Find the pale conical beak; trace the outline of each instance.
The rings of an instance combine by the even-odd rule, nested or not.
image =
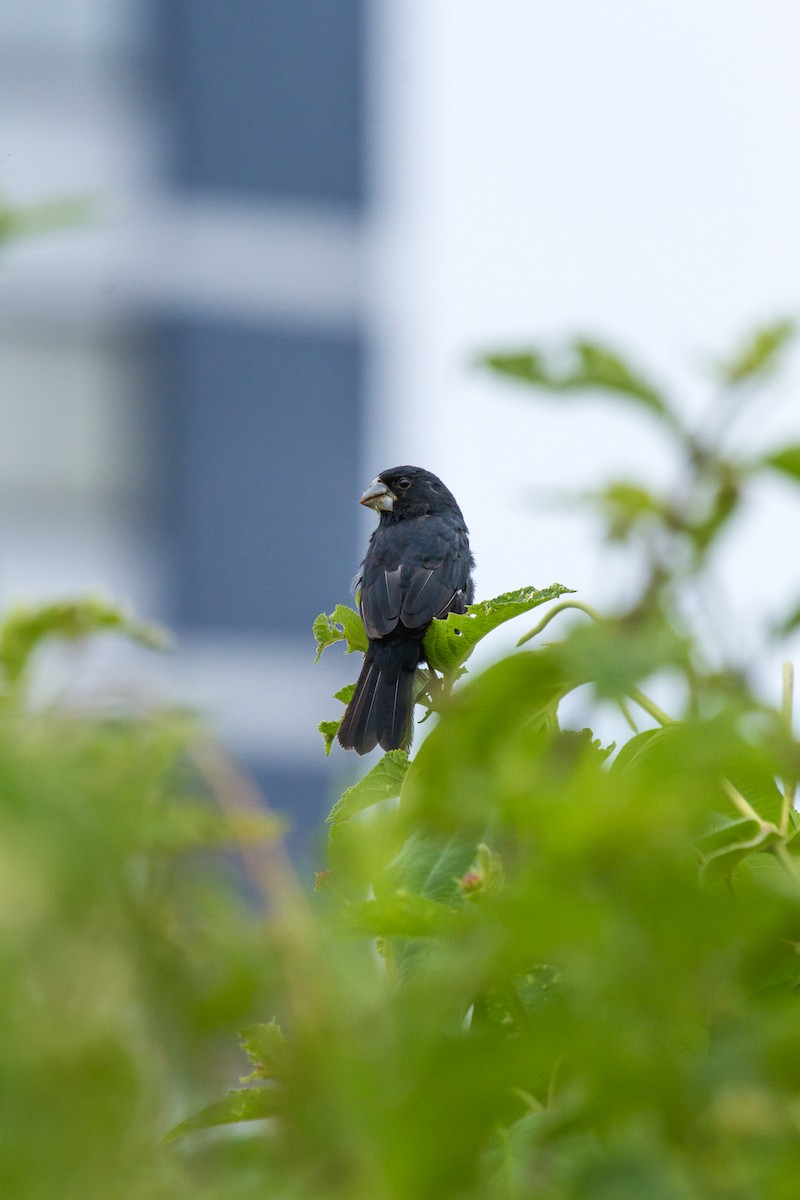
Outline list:
[[[383,511],[391,512],[397,496],[377,477],[369,485],[360,498],[360,503],[379,512]]]
[[[377,512],[391,512],[395,505],[396,495],[378,479],[374,479],[360,499],[358,504],[366,504],[368,509],[373,509]]]

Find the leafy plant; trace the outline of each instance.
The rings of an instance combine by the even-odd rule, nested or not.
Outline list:
[[[667,1200],[793,1200],[800,1163],[800,834],[794,803],[800,753],[792,722],[792,670],[786,666],[781,706],[765,703],[740,665],[709,655],[684,603],[687,589],[709,586],[707,569],[760,473],[777,471],[796,482],[794,447],[733,454],[728,434],[790,344],[788,324],[760,331],[716,370],[717,400],[694,428],[671,398],[615,351],[593,343],[486,356],[485,364],[532,396],[569,403],[581,393],[618,397],[647,416],[680,453],[680,477],[660,494],[638,480],[611,481],[591,502],[605,514],[607,533],[642,557],[641,586],[622,610],[603,614],[561,585],[511,592],[431,627],[418,701],[429,722],[413,756],[391,751],[341,796],[328,818],[328,866],[308,893],[281,855],[272,820],[261,825],[245,783],[184,715],[99,719],[78,713],[32,711],[23,701],[30,661],[6,670],[7,701],[0,709],[1,1016],[9,1033],[0,1165],[15,1198],[51,1195],[352,1200],[593,1200],[646,1196]],[[632,731],[614,747],[567,722],[563,700],[578,689],[622,707]],[[470,670],[470,650],[504,621],[543,605],[514,652],[482,670]],[[365,635],[356,611],[340,605],[314,623],[317,645],[362,653]],[[45,618],[32,614],[0,635],[0,647],[27,646]],[[226,1052],[231,1027],[239,1027],[249,1070],[238,1086]],[[668,672],[676,699],[669,714],[651,699],[652,681]],[[211,853],[218,846],[238,847],[245,875],[233,877]],[[110,623],[90,608],[61,625],[62,633]]]
[[[793,803],[800,753],[791,725],[792,679],[787,668],[782,709],[769,708],[735,664],[711,664],[681,605],[685,588],[702,585],[708,559],[744,502],[752,478],[775,469],[797,480],[794,447],[738,458],[724,450],[729,423],[741,415],[741,388],[765,381],[791,337],[783,322],[759,332],[718,370],[719,408],[701,430],[690,428],[671,400],[614,351],[584,340],[558,353],[537,349],[485,356],[488,368],[555,399],[595,391],[616,395],[655,418],[682,454],[681,476],[664,495],[634,480],[614,481],[592,500],[606,515],[608,536],[628,543],[644,558],[643,586],[623,611],[601,615],[559,585],[510,593],[430,627],[418,701],[438,718],[412,759],[398,751],[386,755],[336,803],[329,820],[329,869],[319,877],[309,950],[313,984],[281,1012],[279,1069],[255,1067],[269,1121],[253,1130],[286,1194],[342,1198],[593,1198],[650,1195],[672,1199],[793,1196],[800,1159],[800,833]],[[625,744],[605,747],[589,731],[564,728],[560,704],[576,688],[620,704],[634,728]],[[464,678],[471,648],[503,620],[556,600],[511,656]],[[340,640],[348,651],[364,650],[364,635],[356,611],[339,606],[314,624],[319,651]],[[642,690],[664,670],[682,681],[680,708],[668,715]],[[193,1130],[241,1115],[253,1084],[188,1123]],[[560,640],[540,645],[544,629],[567,620]],[[631,710],[640,710],[648,727],[637,731]],[[251,1061],[270,1058],[247,1041]],[[334,720],[323,727],[329,746]]]
[[[0,1175],[3,1193],[21,1200],[49,1197],[195,1197],[196,1183],[158,1148],[159,1137],[192,1094],[213,1093],[226,1069],[219,1048],[232,1024],[253,1019],[266,998],[260,964],[269,950],[265,935],[224,856],[238,848],[273,844],[280,830],[274,818],[222,793],[217,752],[209,748],[197,722],[180,712],[104,710],[99,701],[89,709],[34,706],[27,686],[35,672],[35,651],[45,640],[86,638],[109,632],[153,645],[161,636],[105,602],[82,600],[14,609],[0,627],[0,1073]]]

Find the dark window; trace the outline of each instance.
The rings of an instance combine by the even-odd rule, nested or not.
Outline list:
[[[356,208],[362,198],[362,0],[164,0],[156,6],[161,16],[162,81],[169,94],[174,134],[170,157],[174,183],[191,189],[243,194],[261,198],[298,199]]]
[[[347,598],[357,562],[358,443],[361,420],[360,343],[355,336],[293,331],[189,318],[166,325],[156,337],[163,384],[162,491],[177,585],[175,620],[189,626],[306,635],[316,614]]]

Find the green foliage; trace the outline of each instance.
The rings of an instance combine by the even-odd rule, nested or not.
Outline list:
[[[680,604],[682,590],[701,585],[709,556],[742,503],[749,480],[762,469],[794,473],[791,447],[754,464],[727,458],[714,438],[702,437],[668,415],[669,436],[685,451],[680,484],[659,498],[631,480],[610,483],[598,498],[611,536],[645,554],[642,587],[625,611],[601,616],[560,587],[508,594],[432,626],[425,643],[430,670],[420,698],[439,718],[412,761],[392,751],[334,806],[330,821],[330,862],[318,915],[326,966],[314,1013],[295,1011],[286,1026],[287,1063],[273,1152],[288,1179],[299,1180],[312,1150],[315,1194],[333,1197],[576,1198],[651,1194],[674,1199],[793,1195],[800,1154],[797,1132],[800,906],[799,834],[792,801],[800,754],[785,713],[767,709],[739,671],[710,666]],[[667,405],[614,355],[588,354],[581,343],[572,366],[555,374],[542,355],[489,357],[492,366],[550,392],[609,387],[664,416]],[[533,645],[550,622],[577,608],[594,620],[567,626],[559,641],[511,655],[473,677],[461,678],[472,645],[502,621],[547,601],[558,601],[521,641]],[[560,704],[569,693],[588,684],[600,700],[632,701],[658,722],[618,747],[603,747],[590,731],[563,729]],[[763,374],[781,339],[760,339],[728,369],[731,388]],[[641,689],[664,671],[680,681],[678,711],[666,715]],[[318,1113],[337,1114],[321,1130]]]
[[[776,622],[774,632],[779,637],[785,637],[791,633],[800,626],[800,604],[796,604],[791,610],[783,619]]]
[[[280,856],[273,822],[248,808],[227,768],[184,716],[94,720],[7,703],[0,710],[0,1010],[6,1040],[0,1170],[10,1195],[231,1200],[270,1196],[323,1200],[586,1200],[648,1196],[666,1200],[794,1200],[800,1168],[800,831],[794,805],[800,750],[791,722],[791,673],[786,671],[781,708],[765,704],[739,664],[711,659],[685,605],[760,471],[791,471],[792,447],[755,462],[729,456],[723,445],[734,390],[738,407],[779,345],[744,354],[720,396],[717,418],[695,431],[667,416],[663,430],[682,451],[681,477],[658,498],[632,480],[608,484],[601,501],[609,532],[640,557],[639,587],[623,610],[599,614],[560,585],[508,593],[431,627],[418,700],[435,715],[413,758],[391,751],[339,799],[328,819],[328,867],[310,896]],[[655,722],[613,747],[569,724],[564,700],[580,687],[587,705],[614,702]],[[632,367],[585,348],[556,378],[621,393],[663,416]],[[482,670],[466,671],[470,649],[502,622],[548,602],[515,651]],[[337,641],[349,652],[367,646],[358,614],[341,605],[314,623],[318,652]],[[227,836],[242,849],[253,902],[212,852]],[[652,679],[672,684],[668,714],[646,693]],[[23,689],[31,668],[23,653],[21,668],[6,672],[6,690]],[[238,1027],[250,1074],[230,1060]],[[524,368],[539,388],[543,366]]]
[[[401,749],[387,752],[379,761],[358,783],[346,790],[329,814],[328,821],[333,824],[348,820],[356,814],[386,799],[390,799],[399,795],[409,763],[407,753]]]
[[[324,720],[317,726],[323,737],[326,755],[329,755],[342,719],[342,717],[331,720]],[[346,706],[355,692],[355,683],[346,686],[335,693],[334,697]],[[318,648],[317,660],[322,649]],[[318,622],[323,618],[317,618]],[[364,638],[366,645],[366,634]]]
[[[492,370],[552,394],[566,394],[598,391],[610,393],[646,409],[668,424],[674,423],[675,417],[666,399],[660,391],[647,381],[615,351],[598,343],[578,340],[555,353],[548,353],[540,348],[514,352],[486,354],[481,361]]]
[[[504,623],[572,590],[558,583],[541,590],[530,587],[503,594],[491,600],[474,603],[468,607],[464,614],[449,614],[446,619],[433,621],[424,639],[426,657],[431,667],[447,677],[457,672],[479,641]]]
[[[285,1039],[275,1020],[268,1023],[260,1023],[242,1032],[241,1037],[243,1047],[254,1069],[242,1082],[247,1082],[257,1079],[278,1079],[283,1076],[285,1068],[286,1046]]]
[[[22,237],[37,236],[87,223],[92,218],[94,206],[87,197],[68,197],[62,199],[19,207],[0,201],[0,247],[5,242]]]
[[[633,533],[643,529],[646,535],[659,526],[668,515],[664,501],[642,486],[622,480],[608,483],[595,498],[598,508],[605,520],[609,541],[626,542]]]
[[[795,338],[797,333],[797,323],[793,320],[781,320],[755,330],[743,343],[734,355],[720,366],[720,374],[724,383],[734,386],[747,382],[769,373],[777,367],[780,356]]]
[[[345,642],[345,652],[366,651],[367,640],[360,614],[351,608],[342,604],[337,604],[332,615],[320,614],[313,623],[313,632],[318,647],[315,661],[319,661],[322,652],[329,646],[341,641]]]
[[[446,619],[433,621],[424,638],[425,654],[431,670],[419,672],[418,702],[430,711],[436,711],[452,683],[463,671],[463,664],[480,641],[502,624],[572,590],[559,584],[554,584],[544,589],[524,588],[469,606],[464,614],[449,614]],[[314,622],[313,631],[317,646],[316,662],[326,647],[344,640],[347,652],[367,649],[367,638],[359,613],[338,604],[332,615],[321,614]],[[330,755],[342,718],[321,721],[318,728],[323,737],[326,755]],[[355,684],[342,688],[334,697],[346,705],[352,697]]]
[[[169,1142],[188,1133],[242,1122],[263,1120],[276,1115],[276,1095],[270,1088],[251,1087],[231,1090],[223,1100],[212,1103],[190,1118],[180,1123],[164,1137],[164,1141]]]
[[[485,354],[480,362],[503,378],[513,378],[529,386],[535,394],[614,394],[659,417],[662,429],[684,459],[673,487],[660,495],[640,481],[628,479],[609,481],[599,492],[583,493],[576,498],[601,515],[610,541],[629,543],[635,535],[646,550],[650,578],[671,579],[675,585],[685,586],[690,578],[694,581],[713,547],[738,514],[751,481],[768,469],[796,481],[800,478],[800,449],[795,445],[783,446],[753,461],[724,451],[725,437],[732,423],[746,413],[751,394],[770,377],[796,339],[797,322],[782,320],[755,330],[715,371],[723,387],[703,422],[693,430],[666,396],[609,347],[580,340],[554,349],[541,348],[510,354]],[[787,632],[790,617],[779,632]]]
[[[102,600],[88,598],[75,601],[61,601],[42,606],[19,605],[8,613],[0,630],[0,669],[3,673],[6,687],[17,687],[23,679],[34,652],[42,642],[53,638],[74,641],[102,632],[118,633],[145,646],[155,649],[165,648],[167,641],[166,635],[156,628],[137,621],[117,607]]]
[[[44,637],[71,639],[107,629],[151,643],[152,633],[109,605],[82,601],[14,611],[0,628],[0,1000],[2,1102],[0,1172],[3,1193],[18,1200],[42,1200],[46,1197],[186,1197],[198,1195],[196,1180],[158,1148],[159,1138],[184,1108],[186,1094],[213,1099],[226,1072],[221,1052],[231,1026],[255,1020],[264,1001],[263,964],[269,954],[269,939],[243,898],[228,858],[233,849],[274,843],[280,829],[273,818],[227,799],[222,806],[199,764],[204,738],[196,723],[180,712],[110,713],[33,708],[24,686],[34,670],[34,651]]]
[[[766,456],[763,460],[764,465],[773,469],[788,477],[795,482],[800,482],[800,445],[791,445],[782,448],[774,453]]]

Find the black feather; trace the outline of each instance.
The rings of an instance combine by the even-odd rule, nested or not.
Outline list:
[[[459,505],[438,477],[417,467],[405,466],[383,471],[374,483],[384,485],[393,496],[392,511],[380,511],[380,522],[372,536],[356,582],[360,587],[360,609],[370,643],[356,688],[337,734],[341,745],[363,755],[379,745],[385,750],[407,747],[411,742],[416,669],[424,659],[423,637],[432,620],[452,611],[462,613],[473,597],[472,566],[467,530]]]

